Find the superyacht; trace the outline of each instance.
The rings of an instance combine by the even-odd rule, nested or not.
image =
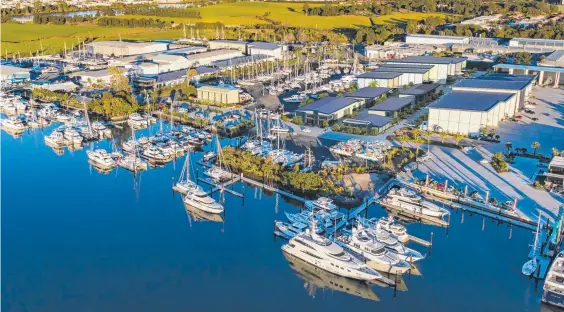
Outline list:
[[[379,273],[365,264],[361,261],[347,252],[341,247],[335,243],[315,233],[315,224],[311,223],[312,230],[308,229],[292,238],[288,243],[282,246],[283,251],[315,266],[337,275],[363,281],[383,281],[389,284],[393,284],[393,281],[385,278]]]
[[[438,218],[442,218],[449,215],[451,213],[449,211],[438,206],[430,202],[425,200],[420,196],[416,195],[415,192],[408,190],[405,188],[398,189],[393,189],[389,191],[384,201],[384,202],[402,209],[408,210],[415,214],[419,214]]]

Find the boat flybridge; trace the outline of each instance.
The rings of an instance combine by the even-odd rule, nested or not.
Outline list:
[[[343,249],[342,247],[326,238],[316,234],[315,223],[311,223],[310,228],[305,231],[294,236],[288,243],[282,246],[283,252],[287,253],[315,266],[337,275],[363,281],[381,281],[391,285],[395,282],[384,277],[375,270],[369,267],[361,261]]]
[[[352,227],[352,235],[342,235],[337,238],[338,244],[354,253],[358,254],[369,260],[369,265],[376,270],[393,274],[402,274],[411,268],[410,264],[404,260],[401,260],[396,253],[386,248],[383,244],[379,242],[372,236],[368,235],[363,228]]]
[[[387,203],[409,211],[415,214],[419,214],[438,218],[442,218],[449,215],[451,213],[449,211],[438,206],[430,202],[423,199],[413,191],[403,188],[399,189],[393,189],[389,191],[384,201]]]
[[[88,159],[95,165],[102,168],[106,169],[110,169],[115,167],[116,166],[116,162],[115,161],[112,157],[110,153],[103,149],[95,149],[97,150],[91,151],[90,150],[86,152]]]
[[[65,139],[63,133],[56,130],[53,130],[51,134],[44,137],[44,140],[46,144],[52,147],[58,148],[63,146],[65,142]]]
[[[130,154],[129,154],[119,159],[116,162],[117,165],[121,167],[130,171],[135,172],[145,170],[149,169],[148,168],[148,166],[146,162],[145,162],[140,158],[134,155]]]
[[[380,218],[377,222],[380,226],[381,229],[386,231],[396,237],[399,241],[404,243],[409,241],[409,235],[405,226],[401,224],[395,222],[394,216],[390,215],[388,217],[384,217]]]

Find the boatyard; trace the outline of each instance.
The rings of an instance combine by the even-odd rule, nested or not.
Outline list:
[[[268,303],[273,311],[287,310],[276,291],[283,288],[284,302],[296,302],[299,310],[318,309],[320,303],[329,311],[371,309],[374,300],[384,310],[416,310],[424,302],[431,311],[514,311],[537,310],[541,302],[558,305],[564,254],[560,254],[564,217],[564,155],[562,142],[560,71],[552,68],[494,66],[487,72],[469,71],[466,56],[414,55],[371,62],[352,45],[322,44],[309,47],[253,40],[227,40],[218,26],[215,39],[190,42],[183,24],[184,39],[177,42],[92,41],[58,55],[22,57],[14,54],[2,60],[1,121],[4,171],[3,204],[11,208],[3,215],[10,237],[22,237],[23,244],[7,241],[8,266],[20,276],[7,292],[21,292],[31,278],[37,282],[23,293],[23,302],[9,302],[11,309],[77,311],[88,300],[100,303],[95,310],[112,310],[115,296],[127,297],[123,310],[178,310],[187,306],[197,310],[253,310]],[[32,197],[21,193],[29,184],[34,185]],[[50,286],[59,289],[58,296],[48,296]],[[64,271],[68,267],[82,267],[76,272]]]

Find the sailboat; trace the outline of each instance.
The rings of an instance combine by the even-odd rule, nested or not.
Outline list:
[[[534,244],[532,246],[533,248],[531,252],[532,258],[523,265],[522,269],[522,273],[526,276],[531,276],[537,270],[538,266],[538,261],[536,257],[538,252],[539,248],[537,247],[539,242],[539,234],[540,230],[541,216],[539,215],[536,233],[535,236]]]
[[[216,135],[217,150],[217,154],[218,166],[213,166],[204,172],[205,175],[209,177],[218,182],[226,180],[231,178],[233,176],[232,175],[229,171],[222,168],[222,153],[221,144],[219,141],[218,137]]]
[[[180,175],[178,181],[175,185],[174,189],[183,194],[187,194],[189,192],[194,192],[198,196],[204,196],[208,195],[204,191],[201,186],[198,185],[190,179],[190,153],[188,153],[185,159],[185,161]]]

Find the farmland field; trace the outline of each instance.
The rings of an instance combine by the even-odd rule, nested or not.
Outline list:
[[[5,23],[0,25],[2,34],[0,51],[1,55],[19,53],[23,56],[28,56],[30,52],[39,51],[42,44],[44,53],[53,53],[62,51],[66,42],[67,49],[77,44],[78,39],[93,38],[97,40],[113,40],[118,38],[139,40],[176,39],[181,37],[182,31],[177,29],[173,30],[162,30],[147,28],[101,27],[94,25],[87,26],[69,25],[53,25],[15,24]],[[212,22],[221,22],[227,25],[249,25],[269,23],[268,19],[289,26],[327,29],[338,28],[353,28],[371,25],[370,17],[364,16],[353,16],[349,15],[337,16],[307,16],[302,13],[303,3],[255,2],[238,2],[236,3],[225,3],[199,8],[202,19],[167,17],[152,17],[158,19],[179,23]],[[440,13],[413,13],[395,13],[388,15],[372,17],[372,21],[377,24],[404,23],[409,20],[421,20],[431,16],[446,16]],[[120,18],[151,18],[148,16],[139,16],[125,15]],[[310,4],[310,7],[320,6],[323,4]],[[259,18],[264,16],[267,12],[267,20]]]

